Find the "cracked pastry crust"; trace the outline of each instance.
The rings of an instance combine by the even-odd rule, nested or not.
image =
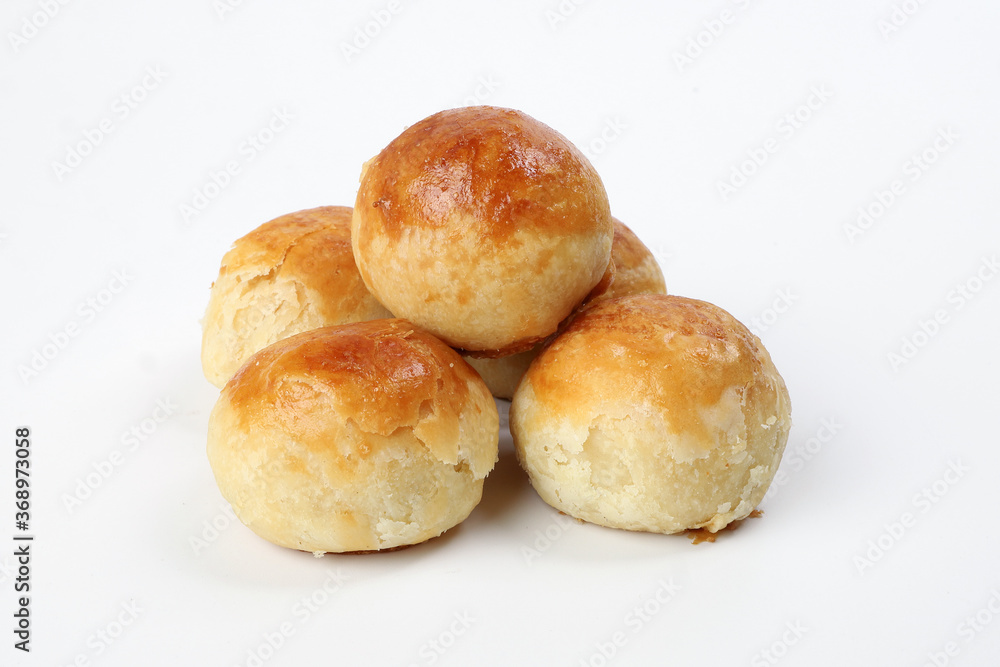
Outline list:
[[[250,355],[270,344],[297,333],[325,326],[392,317],[366,288],[355,266],[350,238],[351,207],[327,206],[292,213],[267,222],[237,241],[223,259],[219,275],[212,287],[209,303],[203,322],[202,355],[203,372],[209,381],[221,388]]]
[[[387,319],[318,329],[282,340],[254,354],[224,387],[209,420],[208,457],[220,490],[242,522],[262,537],[278,545],[313,552],[371,551],[418,543],[438,535],[464,520],[481,499],[483,481],[498,458],[499,421],[495,403],[479,376],[448,346],[405,320]]]
[[[608,198],[601,179],[586,157],[560,133],[519,111],[486,106],[446,110],[422,120],[407,129],[363,166],[354,212],[352,240],[359,270],[370,290],[396,315],[414,321],[452,346],[482,356],[498,357],[525,351],[557,330],[560,324],[603,279],[609,266],[613,233]]]
[[[517,455],[538,494],[550,505],[577,518],[615,528],[664,533],[702,527],[713,533],[748,515],[762,499],[778,467],[791,424],[788,389],[759,339],[723,309],[703,301],[667,295],[634,295],[602,301],[585,310],[531,365],[511,401],[510,425]]]

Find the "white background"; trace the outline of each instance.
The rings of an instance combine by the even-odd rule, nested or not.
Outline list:
[[[0,10],[0,183],[0,277],[5,286],[2,355],[0,526],[4,665],[253,665],[362,665],[996,665],[1000,650],[1000,536],[997,506],[1000,279],[990,267],[1000,252],[997,205],[1000,5],[984,0],[621,2],[526,2],[246,2],[224,13],[210,0],[164,2],[7,0]],[[234,239],[277,215],[319,205],[353,203],[360,165],[408,125],[438,110],[473,101],[523,109],[586,149],[605,181],[613,209],[658,254],[671,292],[715,302],[758,330],[788,384],[795,423],[766,514],[709,544],[562,522],[534,493],[511,456],[509,435],[480,507],[458,528],[424,545],[394,553],[320,558],[272,546],[228,518],[204,455],[206,422],[218,392],[200,375],[200,319],[222,256]],[[26,424],[32,431],[32,653],[13,650],[13,429]],[[259,152],[244,142],[266,129],[275,109],[293,117]],[[240,169],[223,188],[207,187],[230,160]],[[186,221],[181,209],[207,190],[211,200]],[[861,206],[879,214],[851,233]],[[292,631],[273,652],[265,642],[283,627]],[[74,151],[88,153],[68,172],[58,167]],[[87,146],[104,119],[111,132]],[[719,183],[742,184],[724,198]]]

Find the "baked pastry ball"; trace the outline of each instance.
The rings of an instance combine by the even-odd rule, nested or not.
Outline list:
[[[497,460],[499,429],[497,407],[479,376],[454,351],[433,336],[400,319],[385,319],[312,330],[277,342],[253,355],[224,387],[209,420],[207,455],[219,487],[240,520],[258,535],[278,545],[313,552],[371,551],[418,543],[438,535],[464,520],[481,499],[483,481]]]
[[[351,207],[326,206],[288,214],[266,223],[238,240],[223,258],[219,276],[212,286],[208,307],[203,322],[202,357],[203,372],[209,381],[221,388],[250,355],[268,345],[291,335],[319,327],[393,316],[368,291],[357,271],[350,242]]]
[[[613,230],[607,196],[601,179],[586,157],[561,134],[519,111],[481,105],[439,112],[409,127],[363,167],[352,227],[353,250],[360,273],[371,292],[397,316],[407,318],[456,348],[483,353],[478,356],[501,356],[527,350],[550,334],[599,283],[609,266]]]
[[[667,294],[663,273],[654,255],[629,227],[616,218],[613,218],[614,230],[612,256],[615,267],[615,277],[603,298],[611,298],[635,294]]]
[[[530,364],[542,349],[544,343],[540,343],[527,351],[498,358],[477,358],[466,355],[462,356],[479,374],[482,378],[494,397],[508,400],[512,398],[523,376]]]
[[[608,276],[610,284],[604,291],[592,296],[593,302],[602,299],[641,293],[667,294],[662,272],[653,254],[627,226],[616,218],[612,218],[614,225],[614,234],[612,248],[612,275]],[[466,360],[481,376],[496,398],[511,399],[529,365],[542,349],[544,342],[538,344],[529,351],[498,358],[476,358],[470,355],[462,355]]]
[[[784,383],[759,339],[723,309],[702,301],[667,295],[635,295],[603,301],[585,310],[530,366],[511,403],[510,426],[518,458],[543,501],[578,519],[616,528],[663,533],[702,527],[713,533],[748,515],[762,499],[779,464],[791,424],[789,397]]]

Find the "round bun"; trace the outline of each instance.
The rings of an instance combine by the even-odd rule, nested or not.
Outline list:
[[[539,353],[544,344],[539,344],[527,351],[499,358],[477,358],[465,355],[463,357],[480,375],[494,397],[508,400],[512,398],[523,376],[530,364]]]
[[[552,506],[579,519],[615,528],[667,533],[702,527],[713,533],[748,515],[763,497],[778,466],[791,425],[787,388],[759,339],[723,309],[706,302],[666,295],[636,295],[601,301],[585,311],[532,363],[512,400],[510,426],[519,459],[540,496]]]
[[[612,249],[612,257],[615,267],[615,277],[603,298],[611,298],[636,294],[666,294],[667,292],[663,274],[655,256],[630,228],[614,217],[614,235]]]
[[[320,327],[393,316],[367,290],[357,271],[350,242],[351,207],[328,206],[301,211],[283,216],[262,225],[237,241],[224,257],[218,278],[213,285],[203,325],[202,354],[203,372],[209,381],[221,388],[250,355],[272,343],[297,333]]]
[[[254,354],[224,387],[209,420],[207,455],[220,490],[241,521],[260,536],[276,544],[310,552],[370,551],[414,544],[436,536],[464,520],[481,499],[483,481],[497,460],[499,422],[495,403],[479,376],[448,346],[404,320],[386,319],[319,329],[284,339]]]
[[[667,294],[662,272],[653,254],[626,225],[614,217],[614,235],[612,249],[612,262],[603,282],[610,282],[609,286],[598,285],[589,298],[593,302],[603,299],[636,294]],[[462,355],[482,377],[495,397],[510,400],[531,362],[540,352],[545,343],[538,344],[529,351],[498,358],[476,358],[470,355]]]
[[[601,280],[609,266],[613,231],[607,196],[600,177],[585,156],[562,135],[519,111],[485,106],[441,111],[408,128],[364,166],[354,212],[352,237],[355,259],[367,287],[392,312],[432,332],[453,347],[500,356],[526,350],[552,333]]]

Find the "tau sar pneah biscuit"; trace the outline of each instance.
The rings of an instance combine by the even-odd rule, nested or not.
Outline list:
[[[285,215],[264,224],[235,242],[231,250],[224,256],[218,277],[212,287],[209,303],[203,322],[202,363],[205,377],[220,389],[248,357],[265,346],[294,334],[320,327],[393,316],[367,290],[355,266],[350,239],[351,207],[325,206]]]
[[[713,533],[750,514],[761,500],[779,464],[791,424],[789,397],[784,383],[759,339],[723,309],[705,302],[675,296],[639,295],[608,299],[588,308],[533,361],[513,398],[509,423],[518,457],[538,494],[553,507],[579,519],[621,529],[668,533],[701,527]]]
[[[353,218],[352,237],[355,258],[363,280],[375,297],[398,317],[404,317],[455,347],[485,356],[503,356],[527,350],[556,331],[558,327],[601,281],[609,269],[613,231],[608,200],[602,181],[586,157],[560,133],[519,111],[485,106],[441,111],[409,127],[363,167]]]
[[[464,520],[481,499],[483,482],[498,458],[499,419],[495,404],[480,377],[447,345],[403,319],[385,319],[316,329],[280,341],[254,354],[224,387],[209,420],[208,457],[219,488],[239,519],[258,535],[278,545],[311,552],[373,551],[414,544],[433,538]]]

